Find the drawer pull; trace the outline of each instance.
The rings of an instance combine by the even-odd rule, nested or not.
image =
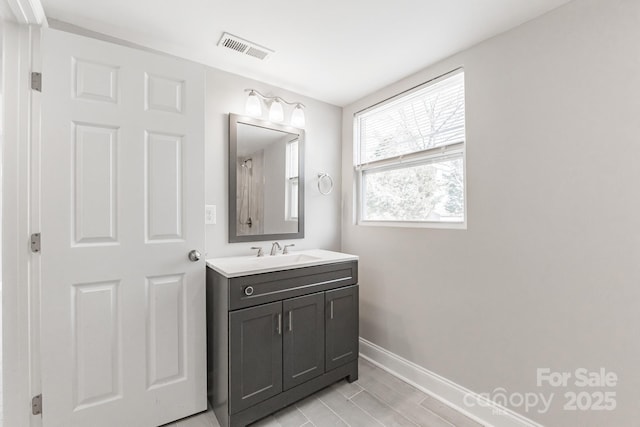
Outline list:
[[[332,299],[330,302],[330,319],[334,319],[334,302]]]
[[[253,295],[254,291],[252,286],[247,286],[244,291],[246,296],[252,296],[252,298],[256,298],[276,295],[278,294],[310,288],[339,282],[352,280],[351,276],[347,277],[325,281],[304,285],[268,292],[262,292],[256,295]],[[251,288],[251,294],[247,293],[249,288]]]
[[[293,329],[293,325],[292,320],[293,316],[293,312],[291,309],[289,312],[289,331],[292,331]]]
[[[250,296],[253,295],[254,291],[254,288],[251,286],[247,286],[244,291],[244,292],[246,296]]]

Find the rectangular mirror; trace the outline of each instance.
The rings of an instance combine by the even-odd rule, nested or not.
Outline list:
[[[277,124],[262,120],[229,113],[229,242],[240,242],[304,238],[304,130]]]

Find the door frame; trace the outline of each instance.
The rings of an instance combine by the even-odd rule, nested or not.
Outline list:
[[[30,80],[31,72],[41,72],[40,34],[42,26],[46,26],[46,20],[40,0],[0,0],[0,17],[2,21],[3,67],[2,74],[4,113],[4,139],[2,158],[3,181],[2,234],[2,285],[3,347],[3,408],[5,425],[17,425],[33,427],[41,427],[41,417],[32,415],[30,398],[40,393],[39,313],[40,265],[39,255],[30,253],[29,240],[30,234],[38,231],[40,222],[39,190],[40,136],[40,93],[32,90]]]

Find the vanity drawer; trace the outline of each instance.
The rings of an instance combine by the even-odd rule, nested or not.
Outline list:
[[[230,279],[229,288],[229,310],[234,310],[308,294],[342,287],[358,283],[356,261],[340,263],[328,264],[317,266],[239,277]]]

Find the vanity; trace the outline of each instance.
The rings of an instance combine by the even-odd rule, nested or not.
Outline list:
[[[208,399],[222,427],[245,426],[344,378],[351,382],[358,380],[358,256],[322,250],[309,250],[280,255],[259,257],[253,256],[220,258],[207,260],[207,343]]]
[[[274,242],[269,256],[259,247],[252,247],[259,252],[251,256],[208,259],[206,278],[208,399],[221,426],[226,427],[246,426],[344,378],[351,382],[358,380],[358,256],[323,250],[288,251],[293,244],[282,246]],[[305,208],[305,130],[250,117],[229,113],[229,243],[262,242],[280,239],[304,239]]]

